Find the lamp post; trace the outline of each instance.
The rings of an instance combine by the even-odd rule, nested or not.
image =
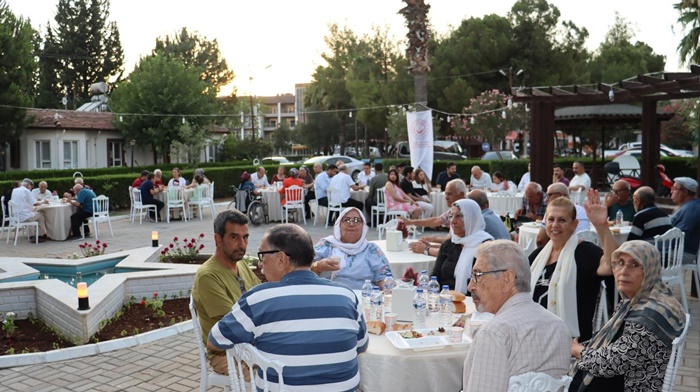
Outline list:
[[[133,138],[130,142],[131,150],[131,173],[135,172],[134,171],[134,147],[136,143],[136,142]]]
[[[507,71],[503,69],[499,70],[499,73],[504,76],[508,78],[509,86],[509,91],[508,93],[512,95],[513,77],[513,68],[512,66],[507,69],[508,73],[505,72]],[[519,69],[516,73],[515,76],[521,75],[524,72],[523,69]]]

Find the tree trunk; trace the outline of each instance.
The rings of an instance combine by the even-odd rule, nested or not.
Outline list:
[[[427,83],[427,72],[413,72],[414,84],[414,99],[416,107],[416,111],[420,112],[428,110],[427,107],[428,100]]]

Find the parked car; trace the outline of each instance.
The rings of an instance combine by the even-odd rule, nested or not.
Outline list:
[[[629,148],[619,152],[613,156],[616,157],[624,155],[631,155],[640,159],[642,155],[642,147],[636,147],[634,148]],[[674,156],[678,156],[676,153],[662,147],[660,149],[660,157]]]
[[[285,166],[294,166],[294,163],[289,161],[287,158],[278,156],[276,157],[267,157],[263,158],[262,163],[262,164],[266,165],[270,165],[270,164],[274,165]]]
[[[467,155],[466,153],[457,142],[453,141],[435,140],[433,147],[433,160],[452,160],[454,161],[467,159]],[[401,141],[396,143],[395,153],[391,154],[398,158],[410,158],[409,142]]]
[[[517,159],[517,156],[511,151],[500,151],[500,158],[496,151],[489,151],[484,154],[481,158],[481,160],[508,160]]]
[[[363,162],[353,158],[347,156],[341,155],[335,155],[331,156],[317,156],[309,159],[304,162],[304,165],[310,168],[316,163],[320,163],[326,166],[332,164],[336,164],[337,161],[342,161],[349,169],[348,173],[350,174],[352,178],[356,181],[357,176],[363,169]]]
[[[666,154],[661,156],[670,156],[689,157],[693,157],[695,156],[692,151],[680,150],[671,148],[664,144],[660,144],[660,148],[662,152]],[[642,142],[632,142],[626,143],[621,145],[619,149],[621,151],[638,149],[641,151],[642,146]]]

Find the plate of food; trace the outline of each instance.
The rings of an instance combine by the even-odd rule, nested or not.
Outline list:
[[[464,334],[461,342],[451,343],[448,332],[443,328],[430,328],[424,329],[386,332],[386,335],[390,342],[398,349],[403,351],[409,349],[416,351],[438,350],[449,346],[456,347],[461,347],[465,346],[471,342],[471,338]]]

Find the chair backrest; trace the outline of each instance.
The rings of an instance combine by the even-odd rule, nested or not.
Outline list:
[[[680,229],[673,227],[665,233],[654,237],[654,243],[661,254],[662,270],[662,275],[669,276],[678,275],[682,275],[682,263],[684,244],[684,234]]]
[[[2,207],[2,212],[3,222],[9,220],[9,217],[5,207],[5,197],[4,195],[0,197],[0,203]]]
[[[285,189],[285,203],[287,206],[302,205],[304,201],[303,188],[296,185],[291,186]]]
[[[678,371],[679,366],[682,361],[682,353],[685,340],[690,324],[690,313],[685,313],[685,325],[681,335],[675,338],[672,343],[672,350],[665,374],[662,389],[663,392],[671,392],[675,383],[675,379]]]
[[[576,233],[579,239],[585,241],[590,242],[596,245],[596,246],[600,246],[600,239],[596,231],[592,230],[583,230]]]
[[[183,193],[181,188],[177,187],[170,187],[167,191],[167,198],[168,204],[179,204],[184,203]]]
[[[519,375],[511,376],[509,381],[508,392],[557,392],[561,390],[566,391],[573,378],[565,374],[561,379],[554,378],[545,373],[535,372],[529,372]]]
[[[100,196],[93,198],[92,202],[93,206],[93,217],[109,217],[109,197],[104,195],[100,195]]]
[[[206,350],[202,342],[202,333],[198,318],[194,300],[192,295],[190,295],[190,300],[189,307],[192,319],[193,329],[198,344],[200,365],[200,374],[203,380],[207,378],[207,355]]]
[[[270,360],[254,346],[248,343],[241,343],[226,351],[230,379],[233,390],[247,391],[242,364],[244,361],[248,366],[250,374],[250,391],[256,391],[255,374],[256,369],[259,368],[263,376],[263,384],[262,389],[266,392],[270,390],[270,383],[268,379],[268,371],[274,371],[279,379],[275,389],[281,392],[285,391],[283,372],[285,364],[277,360]]]
[[[130,201],[133,206],[134,203],[134,196],[133,189],[135,189],[131,186],[129,186],[129,189]]]
[[[378,236],[378,240],[382,240],[383,235],[386,230],[395,230],[397,226],[401,219],[394,218],[386,222],[387,223],[377,225]],[[417,227],[413,225],[406,226],[410,235],[412,233],[412,238],[416,239],[417,231]]]
[[[209,184],[208,191],[205,197],[211,200],[213,204],[214,196],[214,182],[212,182]]]
[[[332,187],[328,187],[327,189],[327,193],[328,207],[333,208],[337,208],[341,207],[341,202],[335,199],[335,198],[338,193],[336,189]]]
[[[19,216],[19,212],[16,207],[16,203],[12,200],[9,200],[8,202],[9,216],[8,214],[10,224],[12,225],[16,225],[20,223]]]
[[[383,188],[379,188],[375,191],[377,192],[377,197],[376,199],[377,203],[377,207],[381,208],[386,207],[385,194],[385,187],[381,187]]]
[[[133,198],[133,202],[134,206],[136,206],[140,207],[143,205],[142,202],[142,197],[141,192],[139,188],[133,188],[132,193],[131,191]]]

